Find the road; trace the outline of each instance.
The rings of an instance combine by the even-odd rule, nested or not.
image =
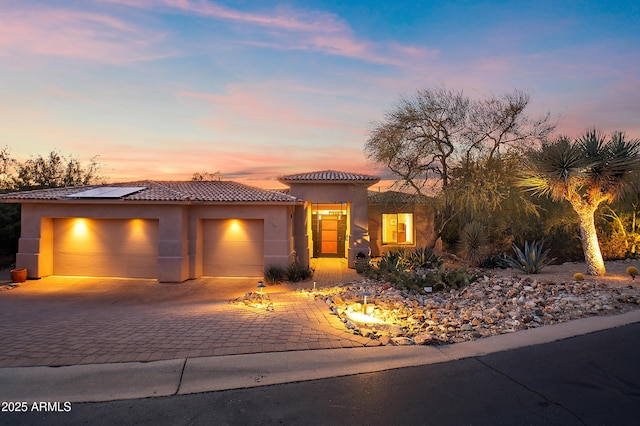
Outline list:
[[[0,413],[0,423],[10,425],[124,425],[128,424],[153,425],[488,425],[640,425],[640,322],[627,326],[542,345],[450,362],[346,377],[245,389],[158,398],[97,403],[73,403],[70,412],[56,412]]]

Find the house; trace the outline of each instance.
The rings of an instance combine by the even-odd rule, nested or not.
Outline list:
[[[161,282],[179,282],[203,276],[262,276],[265,265],[275,264],[286,265],[295,260],[307,266],[312,257],[331,257],[346,258],[351,268],[358,253],[378,255],[391,247],[420,245],[429,239],[428,230],[433,221],[426,202],[409,202],[398,195],[368,192],[368,188],[380,181],[374,176],[328,170],[280,177],[279,181],[288,186],[288,191],[265,190],[230,181],[146,181],[18,192],[0,195],[0,202],[21,203],[21,233],[16,261],[17,268],[27,268],[30,279],[51,275],[100,276],[156,279]]]

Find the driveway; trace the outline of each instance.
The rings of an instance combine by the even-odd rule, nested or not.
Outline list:
[[[48,277],[38,280],[30,280],[16,288],[0,292],[0,367],[47,366],[143,361],[223,355],[300,350],[376,346],[378,342],[348,333],[338,318],[331,314],[323,302],[295,289],[312,286],[311,282],[271,286],[266,289],[275,309],[270,311],[227,302],[257,288],[255,279],[229,278],[203,278],[176,284],[165,284],[150,280],[114,279],[71,277]]]

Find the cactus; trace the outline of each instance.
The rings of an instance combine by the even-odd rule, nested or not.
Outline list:
[[[506,259],[510,266],[516,269],[520,269],[529,274],[534,274],[541,271],[546,266],[551,263],[554,259],[547,258],[549,250],[542,251],[543,246],[542,242],[539,246],[534,240],[530,245],[527,241],[525,241],[524,252],[514,243],[513,248],[517,258],[509,257]]]

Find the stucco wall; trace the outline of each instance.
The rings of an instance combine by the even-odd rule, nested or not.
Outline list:
[[[191,278],[202,277],[202,240],[203,236],[202,221],[209,219],[258,219],[264,221],[264,265],[277,264],[283,266],[288,266],[293,250],[293,238],[291,232],[293,228],[293,206],[281,205],[203,205],[191,207],[189,221],[189,244],[192,249],[190,253]]]
[[[64,202],[66,203],[22,203],[22,228],[16,262],[18,268],[27,268],[30,278],[37,278],[53,274],[53,218],[130,219],[152,219],[158,221],[158,280],[164,282],[181,282],[189,278],[202,276],[202,220],[235,218],[242,219],[264,219],[264,264],[288,265],[294,249],[293,231],[294,207],[287,205],[194,205],[140,204],[120,203],[116,204],[96,203]]]
[[[369,253],[368,217],[367,210],[367,189],[370,184],[321,182],[322,183],[290,183],[290,194],[306,201],[304,213],[298,212],[296,216],[296,241],[295,246],[299,256],[303,260],[300,252],[304,252],[304,258],[308,262],[311,251],[311,239],[308,228],[309,226],[310,210],[313,203],[329,204],[338,203],[348,203],[348,216],[346,250],[349,267],[353,267],[354,256],[359,252]]]
[[[372,204],[369,204],[368,218],[371,249],[371,256],[377,257],[390,250],[402,247],[422,247],[430,245],[435,240],[434,219],[435,211],[429,204]],[[388,213],[413,213],[414,217],[415,237],[415,244],[382,244],[382,233],[381,224],[382,214]]]

